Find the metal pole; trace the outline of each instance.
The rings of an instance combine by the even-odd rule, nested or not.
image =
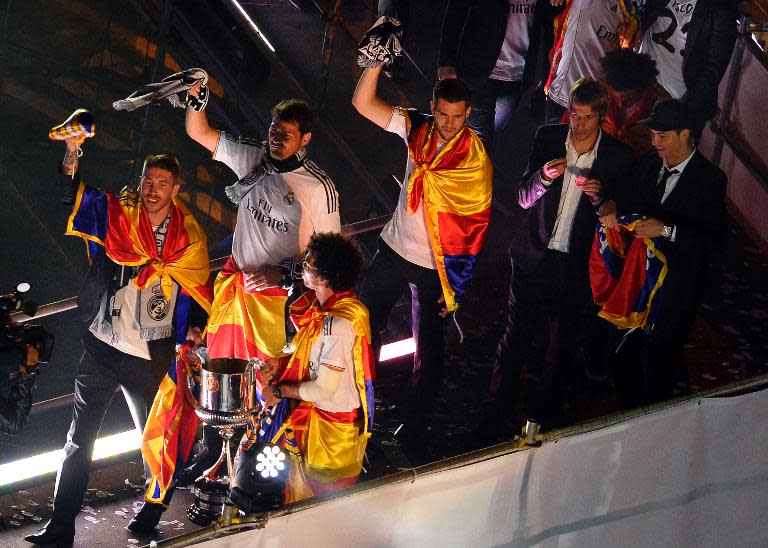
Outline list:
[[[164,64],[164,61],[167,49],[167,37],[174,8],[174,0],[165,0],[163,7],[163,15],[160,27],[157,32],[157,48],[150,79],[151,82],[156,82],[161,68]],[[151,120],[153,110],[150,104],[145,110],[145,115],[140,134],[134,171],[133,181],[137,181],[141,175],[142,165],[145,153],[144,152]]]
[[[724,142],[723,133],[727,131],[731,111],[735,100],[741,73],[741,68],[746,45],[746,41],[750,39],[749,26],[749,18],[743,15],[739,22],[739,34],[736,46],[732,60],[730,73],[725,95],[723,99],[723,107],[720,114],[718,126],[716,130],[717,136],[714,146],[711,161],[719,166],[721,161]]]
[[[335,0],[333,7],[328,14],[323,14],[327,21],[324,34],[321,58],[321,64],[318,85],[318,89],[316,90],[315,107],[317,111],[322,111],[325,100],[331,64],[336,33],[336,25],[341,20],[340,9],[341,0]]]

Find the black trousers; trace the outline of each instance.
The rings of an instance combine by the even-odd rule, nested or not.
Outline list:
[[[412,304],[412,333],[416,346],[411,384],[409,411],[417,415],[426,416],[432,412],[437,394],[440,387],[444,365],[444,341],[443,328],[444,320],[439,314],[442,306],[436,301],[443,294],[437,271],[419,266],[402,258],[383,241],[379,239],[378,249],[367,271],[361,286],[360,298],[369,309],[373,348],[378,360],[381,343],[381,335],[386,327],[389,314],[398,300],[406,290],[410,289]]]
[[[685,345],[695,318],[695,311],[676,312],[676,322],[667,322],[661,316],[651,334],[645,334],[638,330],[626,336],[618,351],[612,354],[610,362],[618,406],[622,409],[630,409],[673,398],[678,381],[688,384],[687,371],[684,361]],[[621,331],[618,336],[625,336],[625,332]]]
[[[121,387],[130,410],[136,428],[143,431],[149,411],[160,382],[167,371],[174,352],[173,339],[150,341],[150,353],[154,359],[147,360],[123,353],[97,339],[89,331],[83,338],[84,351],[80,361],[75,382],[73,417],[64,448],[64,458],[58,472],[54,494],[54,506],[52,520],[57,523],[66,524],[73,522],[80,509],[89,479],[93,447],[107,409],[117,387]]]
[[[535,271],[527,275],[517,271],[513,260],[505,330],[498,345],[487,401],[487,419],[504,420],[512,415],[517,401],[522,367],[526,363],[528,392],[524,410],[526,417],[551,427],[560,421],[563,396],[575,359],[580,322],[588,298],[583,283],[573,281],[578,278],[569,267],[567,254],[548,250]]]

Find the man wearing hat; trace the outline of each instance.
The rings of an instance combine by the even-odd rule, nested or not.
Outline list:
[[[636,213],[647,217],[636,225],[635,238],[664,238],[668,241],[664,247],[668,270],[664,281],[661,308],[652,331],[624,347],[623,356],[640,356],[636,343],[646,350],[645,373],[641,363],[621,363],[617,368],[615,382],[620,406],[627,408],[672,397],[678,370],[683,370],[684,347],[699,306],[705,297],[713,260],[723,244],[726,231],[725,197],[726,175],[697,151],[693,143],[692,126],[696,123],[687,106],[674,98],[656,103],[649,118],[638,122],[650,128],[654,150],[640,160],[635,183],[624,187],[625,193],[614,202],[606,200],[600,211],[601,222],[608,227],[615,227],[617,210],[620,214]],[[644,380],[646,388],[646,394],[639,394],[637,388]]]

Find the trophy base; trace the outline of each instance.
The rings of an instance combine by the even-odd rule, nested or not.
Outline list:
[[[191,522],[204,527],[209,525],[221,516],[223,507],[232,504],[228,499],[229,485],[228,478],[224,478],[210,479],[205,477],[201,477],[196,480],[191,490],[195,497],[194,503],[187,508],[187,517]]]

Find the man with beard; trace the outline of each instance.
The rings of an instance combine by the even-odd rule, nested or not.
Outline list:
[[[306,147],[312,138],[313,111],[306,102],[289,98],[274,106],[266,141],[235,137],[211,127],[204,109],[186,108],[186,129],[189,136],[210,151],[214,159],[225,163],[238,176],[238,181],[225,189],[227,195],[238,207],[231,256],[216,278],[212,308],[207,328],[206,342],[208,359],[205,369],[227,374],[242,372],[250,358],[260,358],[275,366],[276,359],[283,359],[286,345],[285,310],[289,292],[295,281],[301,278],[303,252],[314,232],[341,232],[337,192],[329,176],[307,157]],[[148,494],[142,510],[130,524],[129,529],[136,532],[149,532],[157,525],[173,493],[173,483],[161,485],[154,493]],[[204,427],[203,450],[193,468],[195,473],[201,472],[217,458],[221,441],[213,427]],[[192,97],[200,98],[209,92],[205,86],[197,84],[188,91]]]
[[[81,237],[86,241],[91,265],[77,300],[81,318],[91,323],[83,339],[84,349],[75,380],[73,418],[63,451],[64,455],[56,480],[51,521],[42,530],[24,538],[31,543],[71,546],[75,535],[75,519],[80,510],[89,479],[93,449],[102,421],[117,387],[121,386],[137,430],[144,429],[152,401],[174,355],[179,329],[191,322],[188,316],[193,300],[206,311],[210,311],[209,262],[205,235],[191,214],[177,198],[181,183],[179,163],[175,157],[163,154],[150,156],[145,160],[138,191],[127,187],[117,195],[84,185],[80,179],[77,138],[66,139],[67,151],[59,173],[59,185],[62,203],[75,206],[67,224],[67,234]],[[204,317],[192,323],[188,338],[198,338]]]
[[[373,345],[377,356],[388,315],[404,291],[410,289],[412,300],[412,331],[416,344],[409,406],[410,420],[406,422],[406,430],[415,433],[417,441],[427,425],[441,381],[443,365],[443,319],[458,307],[470,285],[474,266],[483,245],[490,214],[492,166],[481,140],[465,123],[470,112],[469,89],[461,79],[443,79],[434,88],[429,114],[390,105],[377,96],[377,84],[382,68],[378,66],[365,69],[357,85],[352,102],[359,113],[380,127],[403,138],[408,148],[406,171],[397,206],[390,221],[382,231],[376,252],[362,283],[361,298],[370,311]]]

